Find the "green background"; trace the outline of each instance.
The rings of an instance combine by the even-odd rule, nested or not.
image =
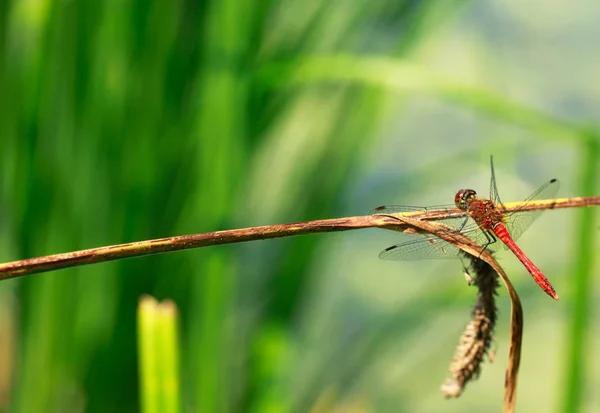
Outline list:
[[[489,186],[489,154],[494,154],[499,190],[504,201],[520,201],[551,177],[562,180],[561,196],[599,195],[600,158],[598,152],[600,5],[596,2],[443,1],[299,0],[186,0],[128,1],[2,0],[0,8],[0,260],[7,261],[131,241],[240,227],[364,214],[380,204],[432,205],[450,203],[457,189],[470,186],[485,194]],[[367,230],[186,251],[60,271],[0,283],[0,411],[15,412],[139,412],[135,315],[141,294],[173,299],[180,310],[181,373],[183,412],[468,412],[501,411],[510,308],[504,291],[500,292],[500,316],[496,336],[497,358],[459,400],[444,401],[439,390],[459,336],[468,319],[475,290],[466,287],[459,262],[388,263],[377,259],[378,251],[403,240],[397,234]],[[552,281],[562,301],[553,302],[534,284],[519,262],[504,251],[498,256],[525,302],[525,337],[517,407],[519,411],[598,411],[600,372],[598,316],[598,211],[549,211],[523,236],[520,245]]]

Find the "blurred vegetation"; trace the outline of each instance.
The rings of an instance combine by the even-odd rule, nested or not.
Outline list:
[[[427,194],[419,203],[446,202],[439,185],[457,185],[477,167],[486,186],[488,155],[493,152],[505,171],[521,171],[510,183],[564,176],[571,195],[598,195],[598,129],[588,120],[599,92],[590,80],[600,62],[574,64],[580,75],[570,74],[573,89],[560,89],[564,61],[551,66],[536,40],[549,33],[559,37],[563,26],[547,24],[560,16],[536,11],[537,25],[522,17],[519,3],[439,1],[210,0],[104,1],[8,0],[0,1],[0,252],[4,261],[131,241],[244,226],[362,214],[383,202],[416,203],[409,200]],[[358,263],[356,249],[338,255],[340,237],[358,243],[359,235],[328,235],[182,252],[37,275],[0,284],[0,410],[15,412],[140,412],[140,382],[137,363],[136,308],[142,294],[174,300],[180,311],[182,408],[183,412],[380,411],[498,411],[502,398],[503,356],[486,378],[488,384],[454,402],[443,401],[434,382],[441,382],[473,294],[455,280],[397,274],[400,284],[386,284],[379,271],[399,272],[376,261],[381,242],[361,245],[371,259]],[[565,311],[553,309],[549,315],[564,321],[567,351],[547,362],[556,392],[544,402],[562,411],[582,411],[587,383],[600,377],[582,367],[595,331],[589,317],[596,302],[594,248],[598,240],[597,212],[588,209],[557,244],[564,261],[552,261],[558,273],[575,271],[568,282],[552,282],[564,290]],[[530,390],[536,379],[525,377],[519,383],[524,406],[537,406],[540,389]],[[518,54],[524,38],[540,49],[539,61]],[[579,33],[585,37],[589,10],[574,7],[570,18],[582,18]],[[568,56],[569,43],[552,44],[552,55]],[[381,295],[398,287],[399,301],[390,306]],[[524,297],[535,297],[534,288],[523,279]],[[444,329],[451,313],[456,330]],[[525,350],[523,369],[533,371]],[[416,283],[426,278],[433,280],[426,289]],[[540,313],[554,303],[542,302]]]

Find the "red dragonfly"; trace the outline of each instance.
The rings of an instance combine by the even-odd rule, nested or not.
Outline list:
[[[543,211],[519,211],[505,212],[505,208],[499,199],[498,195],[492,158],[490,156],[491,170],[490,199],[479,199],[475,191],[471,189],[463,189],[458,191],[455,196],[455,205],[451,206],[431,207],[381,206],[370,212],[377,215],[419,211],[436,210],[447,208],[457,208],[464,211],[464,216],[455,217],[435,221],[454,227],[456,231],[470,238],[485,249],[495,252],[499,247],[500,243],[496,242],[498,237],[509,248],[522,263],[542,289],[554,299],[558,301],[558,296],[550,282],[541,271],[525,254],[516,244],[514,240],[518,239],[531,224]],[[462,253],[460,249],[452,244],[430,234],[424,235],[412,235],[420,238],[389,247],[382,251],[379,255],[380,259],[391,260],[409,260],[451,258],[461,258]],[[554,198],[559,188],[559,183],[556,179],[552,179],[543,185],[525,200],[524,205],[534,200]]]

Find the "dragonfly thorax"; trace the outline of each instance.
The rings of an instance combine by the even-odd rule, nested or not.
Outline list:
[[[461,189],[456,193],[455,198],[455,204],[457,208],[464,211],[468,210],[471,203],[477,199],[476,191],[469,189]]]

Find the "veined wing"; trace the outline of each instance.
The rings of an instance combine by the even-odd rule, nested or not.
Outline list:
[[[423,235],[414,235],[419,238],[413,240],[394,245],[385,249],[379,254],[379,258],[386,260],[410,260],[433,259],[447,259],[460,258],[461,250],[454,245],[430,234]],[[487,240],[484,233],[476,226],[468,231],[460,233],[479,243],[481,239]],[[449,235],[455,234],[455,231],[448,231]]]
[[[441,239],[431,234],[408,234],[404,233],[403,236],[414,238],[413,239],[387,248],[379,254],[379,258],[386,260],[410,260],[433,259],[447,259],[458,258],[461,250],[452,244]],[[460,233],[469,237],[476,242],[480,242],[487,243],[487,239],[483,233],[479,228],[476,222],[468,218],[466,214],[462,216],[442,219],[432,221],[432,222],[444,224],[455,229],[454,231],[448,230],[449,235],[460,230]],[[376,208],[370,213],[380,215],[413,212],[424,212],[438,210],[454,210],[457,208],[453,205],[444,205],[429,207],[423,207],[391,205]]]
[[[452,205],[444,205],[429,207],[402,206],[398,205],[388,205],[386,206],[381,206],[372,210],[369,214],[374,215],[380,215],[415,212],[423,212],[445,210],[449,210],[456,211],[456,207]],[[461,232],[468,233],[478,228],[478,225],[464,213],[463,215],[453,217],[433,220],[430,222],[440,223],[455,228]]]
[[[391,214],[400,213],[419,212],[423,212],[439,210],[455,210],[457,206],[451,205],[444,205],[425,207],[415,206],[393,205],[383,205],[385,206],[380,206],[370,211],[369,215],[380,214]]]
[[[399,260],[397,261],[408,260],[435,259],[447,259],[458,258],[459,249],[453,245],[439,238],[432,236],[427,236],[420,239],[405,242],[388,247],[379,254],[379,258],[385,260]]]
[[[525,231],[545,210],[529,211],[517,211],[505,214],[505,225],[509,233],[514,240],[518,239]],[[524,205],[526,205],[530,202],[539,200],[555,198],[560,186],[558,179],[552,179],[543,185],[524,201]]]
[[[492,200],[495,204],[501,205],[502,203],[499,197],[498,192],[495,175],[495,171],[493,161],[493,157],[494,156],[490,155],[490,166],[491,170],[490,189],[490,198],[488,199]]]

